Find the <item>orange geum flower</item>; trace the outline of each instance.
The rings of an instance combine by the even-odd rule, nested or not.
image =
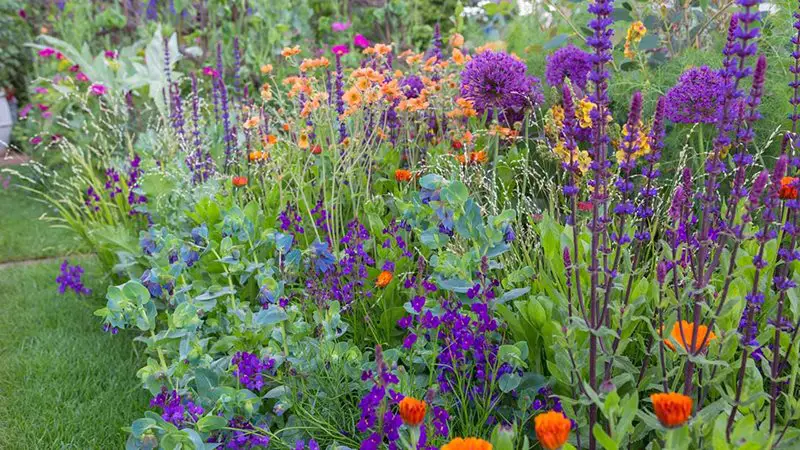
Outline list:
[[[491,443],[479,438],[473,438],[470,437],[466,438],[455,438],[448,443],[442,446],[439,450],[492,450],[493,447]]]
[[[673,393],[655,393],[650,396],[654,409],[656,415],[663,426],[670,428],[677,427],[682,425],[690,418],[692,410],[693,402],[692,398],[682,394],[671,392]]]
[[[248,157],[249,161],[253,162],[256,161],[262,161],[268,159],[268,154],[267,152],[259,151],[253,151],[249,153]]]
[[[273,145],[278,142],[277,141],[277,137],[275,135],[269,134],[263,137],[263,141],[264,145]]]
[[[565,417],[563,413],[554,411],[550,411],[536,416],[534,420],[535,430],[536,435],[543,448],[550,450],[554,450],[563,446],[567,441],[571,427],[571,421]]]
[[[469,154],[470,160],[471,161],[469,162],[482,164],[487,162],[488,160],[488,155],[486,151],[480,150],[482,151],[476,151],[472,152]]]
[[[293,47],[286,47],[282,50],[281,55],[286,58],[299,54],[301,51],[298,45]]]
[[[464,38],[461,34],[457,33],[455,33],[449,38],[449,43],[451,47],[458,48],[462,47],[464,44]]]
[[[261,86],[260,95],[263,101],[268,101],[272,99],[272,93],[270,85],[266,83]]]
[[[783,200],[796,200],[798,197],[798,186],[800,186],[800,180],[796,177],[792,177],[786,176],[781,179],[781,184],[779,190],[779,198]]]
[[[298,147],[302,149],[307,149],[311,146],[310,145],[309,137],[307,133],[301,133],[299,137],[298,138]]]
[[[454,48],[452,52],[452,59],[454,63],[460,65],[464,64],[465,60],[465,56],[463,54],[458,48]]]
[[[380,55],[386,55],[390,53],[391,51],[391,45],[381,44],[382,43],[378,43],[374,45],[374,51]]]
[[[370,87],[371,83],[367,78],[360,78],[356,81],[355,86],[356,88],[362,91],[366,90]]]
[[[272,72],[273,68],[274,67],[270,64],[265,64],[260,67],[260,72],[263,74],[268,74]]]
[[[385,287],[390,283],[393,278],[393,276],[392,272],[388,271],[382,271],[379,275],[376,282],[376,286],[380,288],[384,288]]]
[[[411,180],[412,178],[412,174],[409,170],[403,169],[397,169],[395,172],[395,180],[401,182],[406,182]]]
[[[415,427],[420,425],[424,420],[426,412],[426,402],[410,397],[404,397],[399,404],[399,413],[404,423],[409,426]]]
[[[247,130],[257,127],[260,123],[260,117],[258,116],[253,116],[246,120],[242,126],[245,129],[249,129]]]
[[[352,88],[344,93],[343,98],[344,102],[351,106],[356,106],[361,103],[362,98],[360,94],[356,88]]]
[[[233,186],[237,187],[241,187],[246,186],[248,182],[248,178],[244,176],[235,176],[232,178],[232,182]]]
[[[704,345],[705,349],[712,340],[716,339],[716,335],[711,331],[709,331],[707,326],[703,325],[694,326],[696,325],[683,320],[674,324],[670,335],[680,346],[691,353],[695,353],[695,348],[692,347],[693,337],[696,331],[697,335],[695,346],[699,346]],[[667,347],[674,351],[676,349],[670,339],[666,339],[664,343]],[[706,339],[707,334],[708,338]]]

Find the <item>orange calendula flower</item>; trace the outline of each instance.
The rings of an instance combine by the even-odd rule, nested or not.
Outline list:
[[[692,398],[682,394],[671,392],[673,393],[655,393],[650,396],[654,409],[656,415],[663,426],[670,428],[677,427],[682,425],[690,418],[692,410],[693,402]]]
[[[232,179],[232,184],[236,187],[242,187],[247,185],[248,183],[248,178],[244,176],[234,176]]]
[[[670,336],[673,339],[683,348],[692,353],[696,353],[692,346],[693,336],[696,331],[697,335],[695,346],[700,346],[704,343],[706,348],[712,340],[716,339],[716,335],[711,331],[709,331],[707,326],[703,325],[696,326],[684,320],[685,321],[676,322],[673,326]],[[670,350],[677,350],[670,339],[665,339],[664,343]],[[709,337],[706,339],[706,334]]]
[[[787,176],[781,179],[781,185],[779,191],[779,198],[783,200],[796,200],[798,197],[798,186],[800,186],[799,178],[795,177],[791,177]]]
[[[382,288],[386,287],[391,281],[393,279],[393,275],[392,272],[388,271],[382,271],[379,275],[376,282],[376,286]]]
[[[448,443],[442,446],[439,450],[492,450],[493,447],[491,443],[479,438],[455,438]]]
[[[282,127],[284,131],[288,131],[287,132],[291,129],[291,125],[288,123],[284,123]]]
[[[419,426],[424,420],[426,412],[426,402],[410,397],[404,397],[402,401],[399,404],[399,413],[404,423],[409,426]]]
[[[273,68],[274,67],[270,64],[265,64],[260,67],[260,72],[263,74],[268,74],[272,72]]]
[[[286,58],[299,54],[301,51],[298,45],[293,47],[287,47],[282,50],[281,55]]]
[[[563,446],[567,441],[571,427],[571,422],[560,412],[551,411],[536,416],[534,420],[535,430],[536,435],[543,448],[550,450],[554,450]]]
[[[409,170],[403,169],[397,169],[395,172],[395,177],[396,181],[402,182],[406,182],[411,180],[412,176],[412,174]]]

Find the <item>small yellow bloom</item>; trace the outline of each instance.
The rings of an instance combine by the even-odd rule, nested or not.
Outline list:
[[[635,54],[633,47],[637,45],[647,33],[647,29],[641,21],[636,21],[631,24],[626,33],[626,40],[624,46],[624,56],[630,59],[634,58]]]
[[[298,147],[301,149],[308,149],[310,146],[310,142],[309,137],[307,133],[301,133],[298,139]]]

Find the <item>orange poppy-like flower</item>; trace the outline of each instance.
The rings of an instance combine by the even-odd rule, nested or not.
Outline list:
[[[351,107],[359,104],[362,98],[360,94],[356,88],[352,88],[344,93],[343,98],[344,102],[351,106]]]
[[[779,198],[783,200],[796,200],[798,197],[798,178],[786,176],[781,179],[781,185],[779,191]]]
[[[474,151],[467,154],[462,153],[455,155],[456,159],[463,165],[474,164],[485,164],[488,160],[488,155],[486,151]]]
[[[460,65],[464,64],[465,60],[465,56],[463,54],[458,48],[454,48],[452,51],[452,58],[453,62],[459,65]]]
[[[448,443],[442,446],[439,450],[492,450],[493,447],[491,443],[479,438],[455,438]]]
[[[695,332],[697,333],[696,346],[702,345],[704,341],[706,348],[712,340],[716,339],[716,335],[704,325],[695,326],[694,324],[686,321],[682,321],[674,323],[670,336],[682,347],[688,351],[692,346],[693,336]],[[677,349],[670,340],[666,339],[664,342],[667,347],[673,351]],[[694,347],[690,350],[694,354]],[[708,339],[706,341],[706,335],[708,335]]]
[[[248,158],[250,162],[258,161],[262,161],[268,159],[269,154],[267,152],[259,151],[253,151],[248,154]]]
[[[409,426],[418,426],[423,422],[426,412],[426,404],[424,401],[418,400],[412,397],[404,397],[402,401],[399,404],[399,413],[404,423]]]
[[[263,137],[263,141],[265,145],[273,145],[277,142],[277,138],[275,135],[269,134]]]
[[[299,54],[301,51],[298,45],[293,47],[287,47],[282,50],[281,55],[286,58]]]
[[[254,116],[245,121],[244,124],[241,126],[245,129],[251,129],[259,125],[260,121],[260,117],[256,116]]]
[[[550,450],[554,450],[563,446],[567,441],[571,427],[571,421],[565,417],[563,413],[554,411],[550,411],[536,416],[534,420],[535,430],[536,435],[543,448]]]
[[[284,123],[282,127],[284,131],[288,131],[287,132],[290,130],[291,126],[289,123]]]
[[[260,67],[260,72],[263,74],[268,74],[272,72],[273,68],[274,67],[270,64],[265,64]]]
[[[312,154],[317,155],[321,153],[322,152],[322,148],[321,145],[317,144],[312,147],[311,152]]]
[[[457,48],[462,47],[464,44],[464,38],[461,34],[457,33],[455,33],[450,37],[449,42],[452,47]]]
[[[236,187],[242,187],[247,185],[248,183],[248,178],[244,176],[234,176],[232,179],[232,184]]]
[[[376,286],[382,288],[386,287],[391,281],[393,279],[393,275],[392,272],[388,271],[382,271],[379,275],[376,282]]]
[[[412,174],[409,170],[403,169],[397,169],[395,172],[395,180],[401,182],[406,182],[411,180],[412,178]]]
[[[671,392],[673,393],[655,393],[650,396],[654,409],[656,415],[663,426],[670,428],[677,427],[682,425],[690,418],[692,410],[693,402],[692,398],[682,394]]]

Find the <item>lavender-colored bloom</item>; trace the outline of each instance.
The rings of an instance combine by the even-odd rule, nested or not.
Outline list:
[[[204,413],[204,409],[187,398],[182,397],[174,390],[168,391],[166,387],[162,387],[162,392],[150,401],[150,407],[154,408],[158,407],[162,409],[162,418],[166,421],[174,425],[179,426],[190,420],[194,422],[197,421],[198,417]]]
[[[60,273],[56,280],[59,285],[59,293],[64,294],[67,289],[72,289],[76,294],[83,295],[87,295],[91,294],[91,290],[85,287],[81,279],[84,272],[84,269],[79,265],[70,266],[67,260],[64,260],[60,267]]]
[[[216,447],[220,449],[239,450],[250,450],[258,448],[267,448],[270,443],[270,437],[260,434],[252,424],[244,418],[235,417],[227,422],[227,429],[211,436],[207,442],[212,443],[225,444]],[[266,428],[263,424],[258,428]],[[309,450],[316,450],[312,448]]]
[[[257,355],[246,352],[239,352],[232,358],[232,363],[236,368],[233,373],[238,379],[240,383],[248,389],[258,392],[265,386],[265,375],[269,375],[269,372],[273,370],[275,365],[275,360],[270,358],[266,359],[260,359]]]
[[[585,90],[589,73],[592,67],[591,55],[577,47],[571,44],[557,50],[546,58],[545,79],[550,86],[557,87],[563,83],[565,78],[569,78],[572,84],[582,90]]]
[[[666,116],[673,122],[680,123],[716,123],[724,92],[724,81],[718,71],[713,70],[706,66],[689,68],[678,78],[678,83],[666,93],[667,104]]]
[[[480,113],[488,112],[507,122],[513,122],[520,119],[525,110],[543,103],[544,99],[538,78],[527,75],[527,67],[522,61],[504,52],[495,52],[488,50],[472,58],[461,73],[461,96],[473,102],[475,109]]]
[[[351,23],[352,22],[349,21],[345,22],[333,22],[331,26],[333,32],[340,33],[338,32],[343,32],[347,30],[351,27]]]
[[[152,21],[158,21],[158,0],[149,0],[148,5],[146,11],[146,16],[147,20]]]
[[[434,25],[434,29],[431,48],[428,51],[425,56],[426,59],[435,58],[438,62],[442,57],[442,50],[443,46],[441,32],[439,23],[438,22]]]

